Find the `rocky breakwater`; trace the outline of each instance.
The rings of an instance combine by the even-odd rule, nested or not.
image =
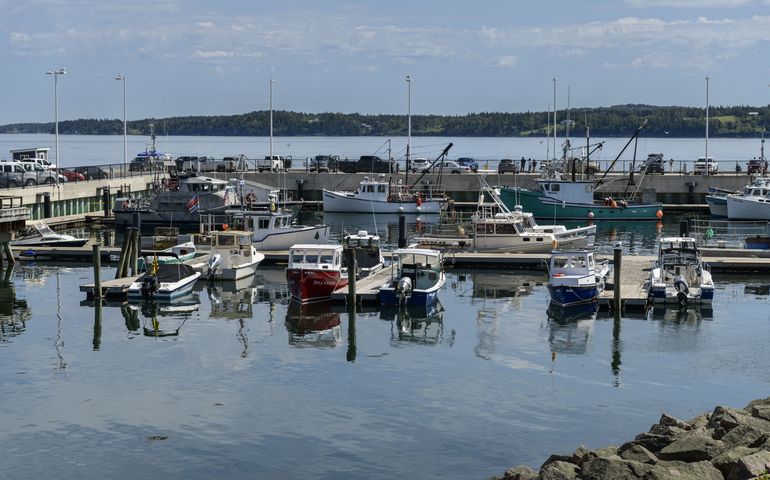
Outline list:
[[[770,480],[770,397],[750,402],[745,408],[739,409],[717,406],[712,413],[705,413],[685,422],[665,414],[647,432],[638,434],[634,439],[618,447],[614,446],[592,451],[582,446],[569,455],[551,455],[537,472],[525,465],[509,469],[501,476],[491,478],[497,480],[661,480],[666,479],[689,480],[740,480],[757,478]]]

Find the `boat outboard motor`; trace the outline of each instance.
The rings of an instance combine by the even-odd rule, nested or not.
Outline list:
[[[688,303],[688,299],[689,287],[685,279],[682,275],[677,275],[674,280],[674,287],[677,291],[677,297],[680,307],[686,307]]]
[[[141,286],[141,293],[144,298],[152,298],[158,290],[159,284],[157,276],[153,274],[149,274],[144,277]]]
[[[209,279],[212,279],[221,261],[221,255],[215,252],[210,258],[208,264],[208,275]]]
[[[411,278],[405,276],[400,279],[399,280],[396,287],[396,293],[399,298],[400,303],[404,303],[405,299],[409,297],[411,294],[413,287]]]

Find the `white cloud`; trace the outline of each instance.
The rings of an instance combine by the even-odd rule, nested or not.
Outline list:
[[[214,26],[214,23],[209,21],[205,21],[207,22],[198,22],[194,25],[205,28],[210,28]]]
[[[497,61],[497,65],[499,66],[506,67],[510,67],[514,65],[518,62],[518,57],[508,55],[510,56],[506,56],[500,57]]]
[[[28,43],[30,41],[30,37],[28,34],[17,32],[11,32],[10,35],[10,39],[12,44]]]
[[[228,52],[219,50],[215,51],[206,51],[198,50],[194,52],[194,56],[205,58],[225,58],[234,57],[238,55],[233,52]]]
[[[760,3],[753,0],[625,0],[625,3],[630,6],[642,8],[647,7],[670,7],[693,8],[739,7],[752,3]]]

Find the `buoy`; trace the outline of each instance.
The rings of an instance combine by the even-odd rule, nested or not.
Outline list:
[[[662,219],[663,215],[663,214],[662,210],[658,210],[656,213],[656,217],[659,219]]]
[[[591,211],[588,212],[588,217],[589,219],[593,219],[595,216],[593,212]]]
[[[226,223],[225,222],[222,226],[222,230],[225,231],[229,230],[229,225]]]

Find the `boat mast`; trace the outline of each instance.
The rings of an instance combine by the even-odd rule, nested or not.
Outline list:
[[[551,109],[550,105],[548,105],[547,110],[547,124],[546,128],[547,134],[546,146],[547,146],[546,160],[550,158],[550,131],[551,113]]]
[[[705,162],[706,174],[708,177],[710,168],[709,164],[708,153],[709,126],[709,86],[710,76],[705,76],[706,84],[706,118],[705,141]]]
[[[407,75],[405,79],[407,83],[408,87],[407,117],[408,121],[406,155],[406,170],[405,185],[409,182],[408,178],[410,166],[410,155],[411,133],[411,83],[412,79],[410,75]]]
[[[553,126],[554,130],[553,143],[553,150],[554,160],[556,159],[557,143],[557,138],[556,140],[557,133],[556,112],[557,114],[556,103],[556,86],[557,80],[555,76],[553,79]]]

